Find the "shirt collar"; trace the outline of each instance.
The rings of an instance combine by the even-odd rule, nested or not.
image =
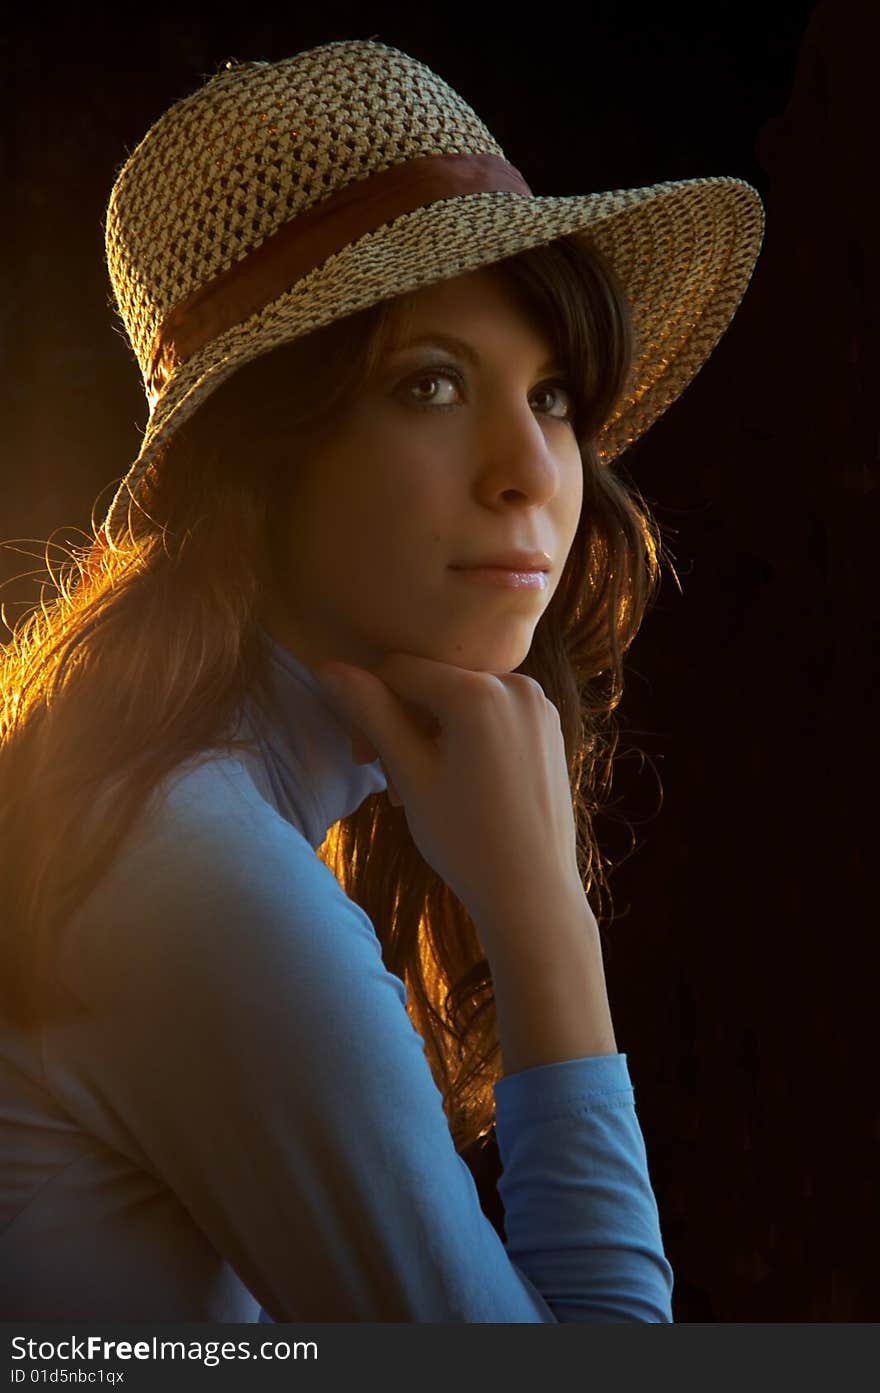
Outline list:
[[[386,790],[388,784],[378,761],[360,766],[352,761],[350,727],[338,719],[313,672],[260,626],[260,635],[268,650],[270,681],[275,704],[283,719],[272,716],[251,699],[246,703],[241,733],[255,741],[256,751],[245,762],[260,792],[280,815],[297,827],[316,850],[336,822],[354,812],[369,794]]]

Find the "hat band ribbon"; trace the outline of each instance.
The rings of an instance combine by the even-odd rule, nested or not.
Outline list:
[[[533,197],[532,191],[517,168],[495,155],[467,155],[419,156],[352,183],[295,216],[255,248],[171,309],[159,326],[152,343],[145,383],[151,406],[175,370],[218,335],[247,319],[292,288],[296,282],[354,241],[397,218],[438,201],[470,193],[504,192]]]

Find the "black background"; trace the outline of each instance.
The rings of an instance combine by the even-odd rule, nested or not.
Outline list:
[[[334,38],[379,38],[428,63],[472,104],[537,194],[573,194],[723,173],[748,179],[765,199],[768,233],[755,276],[731,328],[691,387],[621,460],[659,517],[685,593],[665,574],[662,593],[629,654],[616,787],[617,815],[599,822],[604,849],[620,865],[610,880],[617,916],[602,929],[618,1045],[628,1056],[668,1253],[676,1275],[676,1321],[866,1321],[878,1318],[877,872],[877,469],[880,458],[880,287],[877,276],[880,6],[851,0],[705,5],[594,4],[557,8],[324,4],[303,14],[293,7],[77,13],[35,6],[6,19],[3,34],[3,240],[0,356],[0,580],[7,624],[40,599],[37,569],[47,540],[81,541],[93,509],[101,517],[136,450],[148,414],[135,362],[113,312],[103,261],[102,216],[116,171],[156,117],[230,58],[278,59]]]

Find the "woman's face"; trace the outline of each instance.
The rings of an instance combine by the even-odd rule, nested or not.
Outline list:
[[[576,402],[559,363],[553,363],[553,345],[535,329],[493,274],[478,270],[410,295],[373,377],[315,457],[292,463],[283,590],[263,620],[267,629],[309,668],[329,658],[369,667],[387,651],[402,651],[475,670],[509,673],[526,658],[536,626],[556,588],[576,532],[582,501],[582,462],[572,419]],[[545,587],[490,584],[456,568],[511,551],[544,551],[548,562]],[[411,340],[437,334],[455,335],[473,350],[474,362],[461,350]]]

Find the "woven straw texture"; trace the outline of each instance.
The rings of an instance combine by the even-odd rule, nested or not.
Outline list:
[[[371,39],[328,43],[277,63],[244,63],[225,70],[160,116],[128,158],[115,181],[106,216],[106,259],[119,312],[146,382],[153,337],[167,312],[209,280],[243,258],[279,228],[329,194],[407,160],[428,155],[485,154],[507,157],[471,107],[433,71],[409,55]],[[176,369],[154,402],[139,455],[117,491],[104,523],[111,538],[124,523],[130,495],[157,448],[235,368],[275,347],[379,301],[448,279],[569,233],[584,231],[611,261],[632,303],[637,352],[631,382],[598,442],[600,460],[608,464],[648,429],[691,382],[729,325],[753,274],[764,232],[764,212],[758,192],[741,179],[720,176],[570,197],[530,197],[498,192],[459,195],[397,217],[332,255],[257,313],[219,335]]]

